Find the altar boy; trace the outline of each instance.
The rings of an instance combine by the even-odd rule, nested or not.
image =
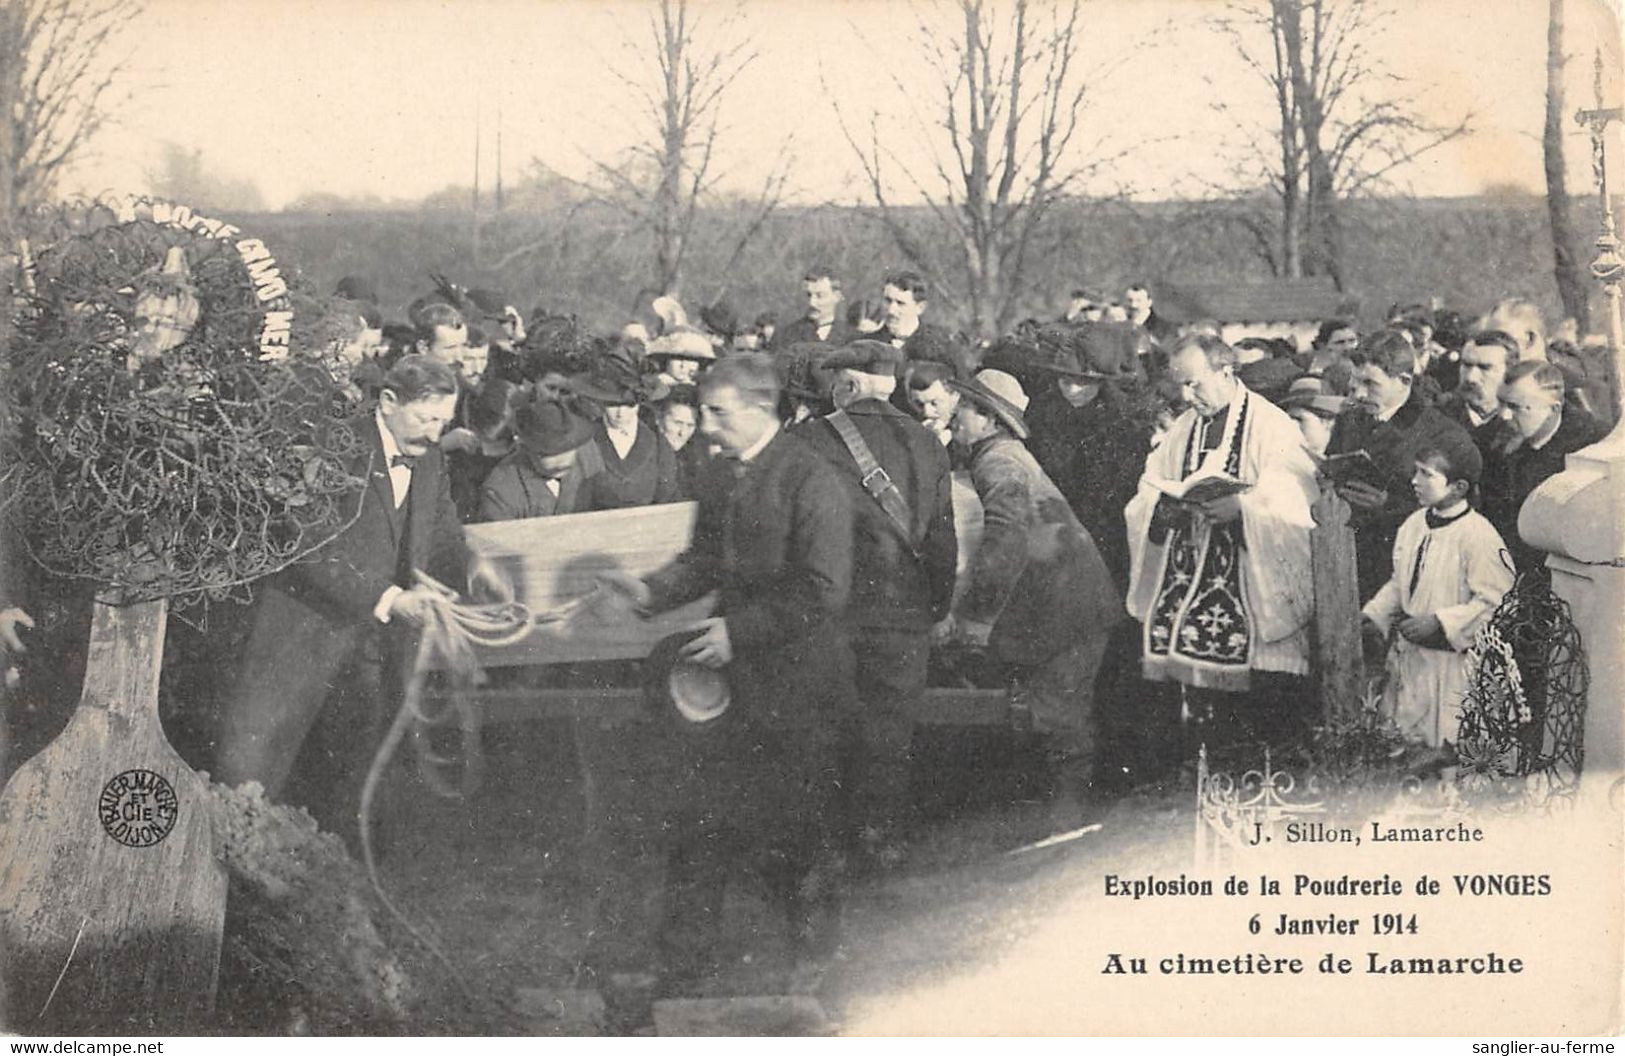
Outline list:
[[[1482,469],[1482,456],[1469,438],[1447,433],[1418,451],[1411,483],[1420,507],[1400,526],[1393,549],[1393,575],[1363,609],[1362,614],[1390,643],[1383,705],[1407,738],[1437,748],[1457,740],[1462,703],[1467,686],[1466,648],[1513,583],[1513,571],[1503,539],[1487,519],[1470,506]]]

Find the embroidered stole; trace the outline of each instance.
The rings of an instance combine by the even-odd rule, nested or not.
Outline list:
[[[1158,590],[1144,625],[1143,664],[1145,678],[1155,681],[1174,680],[1192,686],[1230,691],[1247,690],[1253,647],[1253,633],[1242,581],[1242,521],[1238,519],[1224,523],[1199,523],[1192,517],[1171,530],[1166,541],[1166,558]],[[1227,431],[1213,457],[1222,458],[1224,472],[1239,477],[1252,397],[1249,392],[1218,427]],[[1191,430],[1181,462],[1181,480],[1190,475],[1205,461],[1209,421],[1199,419]]]

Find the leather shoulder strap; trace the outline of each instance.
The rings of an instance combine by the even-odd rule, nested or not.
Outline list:
[[[856,463],[862,487],[878,504],[899,533],[911,552],[918,556],[918,545],[913,537],[911,512],[900,491],[882,466],[878,463],[856,425],[844,411],[836,410],[825,417]]]

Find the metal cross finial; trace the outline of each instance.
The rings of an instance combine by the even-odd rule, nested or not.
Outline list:
[[[1625,120],[1625,109],[1618,107],[1604,108],[1603,67],[1601,52],[1598,48],[1594,60],[1594,94],[1596,105],[1594,109],[1577,111],[1575,121],[1589,129],[1592,143],[1592,160],[1594,179],[1601,195],[1608,226],[1612,230],[1612,222],[1605,162],[1605,135],[1607,127],[1612,121]]]
[[[1625,108],[1604,108],[1602,54],[1598,48],[1594,61],[1594,82],[1595,108],[1576,112],[1576,122],[1588,128],[1591,137],[1594,175],[1601,199],[1603,228],[1595,243],[1597,254],[1590,267],[1593,277],[1603,286],[1609,343],[1614,361],[1616,387],[1625,379],[1625,320],[1621,313],[1621,280],[1625,278],[1625,258],[1621,252],[1607,179],[1605,144],[1607,127],[1614,121],[1625,121]],[[1625,415],[1622,415],[1606,442],[1615,444],[1625,442]]]

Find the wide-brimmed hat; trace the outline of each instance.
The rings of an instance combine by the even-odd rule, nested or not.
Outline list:
[[[565,403],[542,395],[520,405],[515,416],[515,433],[526,451],[541,456],[555,455],[576,449],[589,440],[593,434],[594,425]]]
[[[727,711],[731,703],[731,688],[724,672],[695,663],[679,656],[681,649],[701,632],[689,630],[667,636],[656,644],[643,664],[643,685],[645,701],[656,714],[685,729],[699,730],[710,726]]]
[[[649,358],[683,358],[704,361],[716,360],[717,356],[711,341],[704,334],[687,327],[681,327],[647,342],[645,355]]]
[[[1326,391],[1323,379],[1316,376],[1306,375],[1293,380],[1279,405],[1286,411],[1301,407],[1306,408],[1323,417],[1334,418],[1341,414],[1348,402],[1346,397],[1335,395]]]
[[[1024,418],[1024,412],[1029,400],[1017,379],[1001,370],[982,370],[967,382],[952,378],[947,380],[948,386],[998,418],[1019,439],[1026,439],[1030,433]]]
[[[587,371],[570,378],[571,390],[578,395],[604,405],[613,406],[657,401],[669,394],[669,386],[655,378],[642,374],[629,356],[616,349],[594,357]]]
[[[1142,330],[1129,324],[1100,321],[1070,325],[1052,324],[1041,328],[1037,336],[1038,355],[1032,364],[1036,367],[1058,375],[1088,381],[1099,381],[1136,379],[1142,376],[1140,345],[1148,339]]]

